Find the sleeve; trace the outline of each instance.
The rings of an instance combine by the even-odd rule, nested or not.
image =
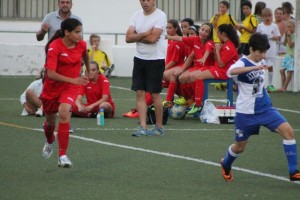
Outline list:
[[[78,95],[84,96],[85,92],[85,86],[81,85],[79,90]]]
[[[253,14],[250,18],[250,22],[253,27],[253,28],[257,28],[258,24],[258,21],[256,16],[254,15]]]
[[[214,42],[212,41],[208,41],[207,43],[206,41],[205,47],[205,51],[213,52],[215,47],[214,46]]]
[[[58,60],[60,53],[59,49],[58,49],[57,45],[54,45],[53,42],[52,42],[49,47],[46,60],[45,68],[50,70],[54,70],[55,71],[57,67]]]
[[[182,52],[184,52],[184,46],[179,43],[181,42],[177,42],[173,44],[173,49],[172,53],[173,52],[171,60],[172,61],[178,62],[183,54]]]
[[[213,22],[215,18],[215,14],[210,20],[210,21],[208,22],[213,23]]]
[[[154,28],[158,28],[164,30],[166,29],[167,22],[167,18],[165,14],[165,13],[162,12],[160,19],[161,20],[157,20],[157,22],[154,26]]]
[[[103,79],[101,83],[102,89],[102,96],[105,95],[110,95],[110,84],[107,78],[105,77],[103,77]]]
[[[235,63],[234,64],[233,63],[227,71],[227,75],[228,77],[232,77],[232,75],[230,74],[232,70],[233,69],[243,67],[245,67],[245,63],[243,61],[239,60]]]
[[[257,30],[256,32],[260,33],[264,33],[262,31],[262,27],[260,23],[259,25],[258,23]]]
[[[235,55],[236,54],[232,53],[232,49],[235,48],[233,45],[226,45],[222,47],[221,50],[223,52],[219,53],[221,54],[221,60],[226,66],[226,62],[227,63],[232,60],[232,59]]]
[[[186,46],[193,47],[194,45],[194,37],[182,37],[182,41]]]
[[[129,22],[129,26],[137,27],[136,26],[136,19],[135,21],[137,13],[138,12],[134,13],[131,17]]]

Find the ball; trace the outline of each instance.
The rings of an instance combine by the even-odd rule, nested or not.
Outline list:
[[[174,104],[174,106],[170,109],[169,114],[169,116],[173,118],[174,119],[184,119],[187,113],[186,108],[185,106]]]

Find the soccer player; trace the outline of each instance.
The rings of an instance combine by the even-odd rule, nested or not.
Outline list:
[[[99,111],[100,107],[104,109],[104,114],[105,118],[110,118],[114,117],[115,109],[114,103],[110,94],[110,83],[108,79],[103,74],[99,73],[99,67],[97,62],[91,60],[90,65],[90,73],[88,73],[89,81],[88,85],[82,85],[75,103],[76,104],[72,111],[75,115],[82,117],[95,117]],[[83,105],[82,99],[85,95],[87,103]]]
[[[265,71],[267,67],[264,63],[264,59],[266,52],[270,47],[270,46],[267,36],[260,33],[256,33],[251,36],[249,41],[250,51],[250,55],[242,57],[242,58],[230,67],[227,73],[230,76],[236,75],[238,82],[238,95],[236,103],[235,132],[235,143],[230,146],[224,158],[221,159],[222,175],[226,181],[233,181],[233,176],[231,170],[232,165],[235,160],[245,149],[250,136],[259,134],[260,126],[264,126],[273,132],[277,132],[283,139],[283,145],[288,164],[289,172],[289,177],[291,181],[300,181],[300,173],[297,168],[297,147],[293,129],[283,116],[272,106],[271,100],[264,87],[265,81]]]
[[[86,44],[82,39],[82,25],[80,21],[72,18],[68,18],[61,23],[61,30],[58,30],[46,46],[46,62],[45,64],[46,72],[43,91],[42,90],[41,98],[45,115],[44,132],[47,140],[45,143],[43,150],[43,155],[46,160],[53,154],[53,143],[55,139],[54,133],[57,115],[59,119],[57,134],[59,152],[58,167],[71,167],[72,163],[66,155],[69,139],[69,131],[72,105],[73,106],[77,97],[80,86],[88,83],[88,78],[79,76],[81,69],[81,63],[83,59],[89,73],[89,63]]]

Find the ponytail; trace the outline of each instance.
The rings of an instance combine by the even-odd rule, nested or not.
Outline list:
[[[221,33],[226,33],[227,37],[233,42],[236,48],[240,47],[239,46],[239,38],[236,31],[233,26],[234,25],[228,24],[223,24],[218,27],[218,31]]]

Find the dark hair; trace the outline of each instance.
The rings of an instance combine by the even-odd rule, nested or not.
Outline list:
[[[61,29],[56,31],[52,38],[50,39],[46,45],[45,50],[47,55],[49,45],[56,39],[59,38],[63,38],[65,36],[65,32],[66,30],[70,32],[74,30],[79,26],[82,26],[82,24],[79,20],[72,18],[68,18],[61,22]]]
[[[167,23],[171,24],[172,24],[172,25],[176,30],[177,35],[182,36],[183,36],[183,34],[181,30],[180,26],[177,20],[173,19],[171,19],[167,21],[169,22]]]
[[[189,29],[196,31],[196,34],[199,35],[199,31],[199,26],[197,25],[193,25],[188,28]],[[196,26],[197,26],[198,26],[197,28]]]
[[[222,4],[226,6],[228,10],[230,7],[230,3],[227,1],[222,1],[218,3],[221,4]]]
[[[284,15],[285,13],[285,12],[283,8],[281,7],[279,7],[275,9],[274,13],[279,10],[283,12]]]
[[[237,32],[234,28],[233,25],[229,24],[222,24],[218,27],[218,31],[221,33],[226,33],[227,37],[233,42],[236,48],[240,47],[239,46],[239,38],[237,34]]]
[[[259,33],[255,33],[253,34],[252,34],[249,40],[249,48],[251,47],[253,51],[259,50],[259,51],[263,52],[267,51],[270,47],[269,41],[267,35],[265,34]]]
[[[185,18],[180,22],[187,22],[190,26],[194,25],[194,21],[190,18]]]
[[[264,2],[260,2],[260,1],[256,3],[255,6],[254,14],[260,16],[261,16],[262,12],[263,9],[266,8],[266,3]]]
[[[293,7],[291,3],[289,2],[283,2],[282,4],[282,8],[286,11],[284,12],[288,14],[293,14]]]
[[[252,8],[252,3],[250,1],[246,1],[242,3],[241,8],[243,8],[244,6],[248,6],[251,10]]]
[[[204,25],[209,26],[210,30],[210,34],[207,40],[211,40],[213,37],[213,25],[212,24],[207,22],[208,23],[203,23],[200,27],[200,28]]]

